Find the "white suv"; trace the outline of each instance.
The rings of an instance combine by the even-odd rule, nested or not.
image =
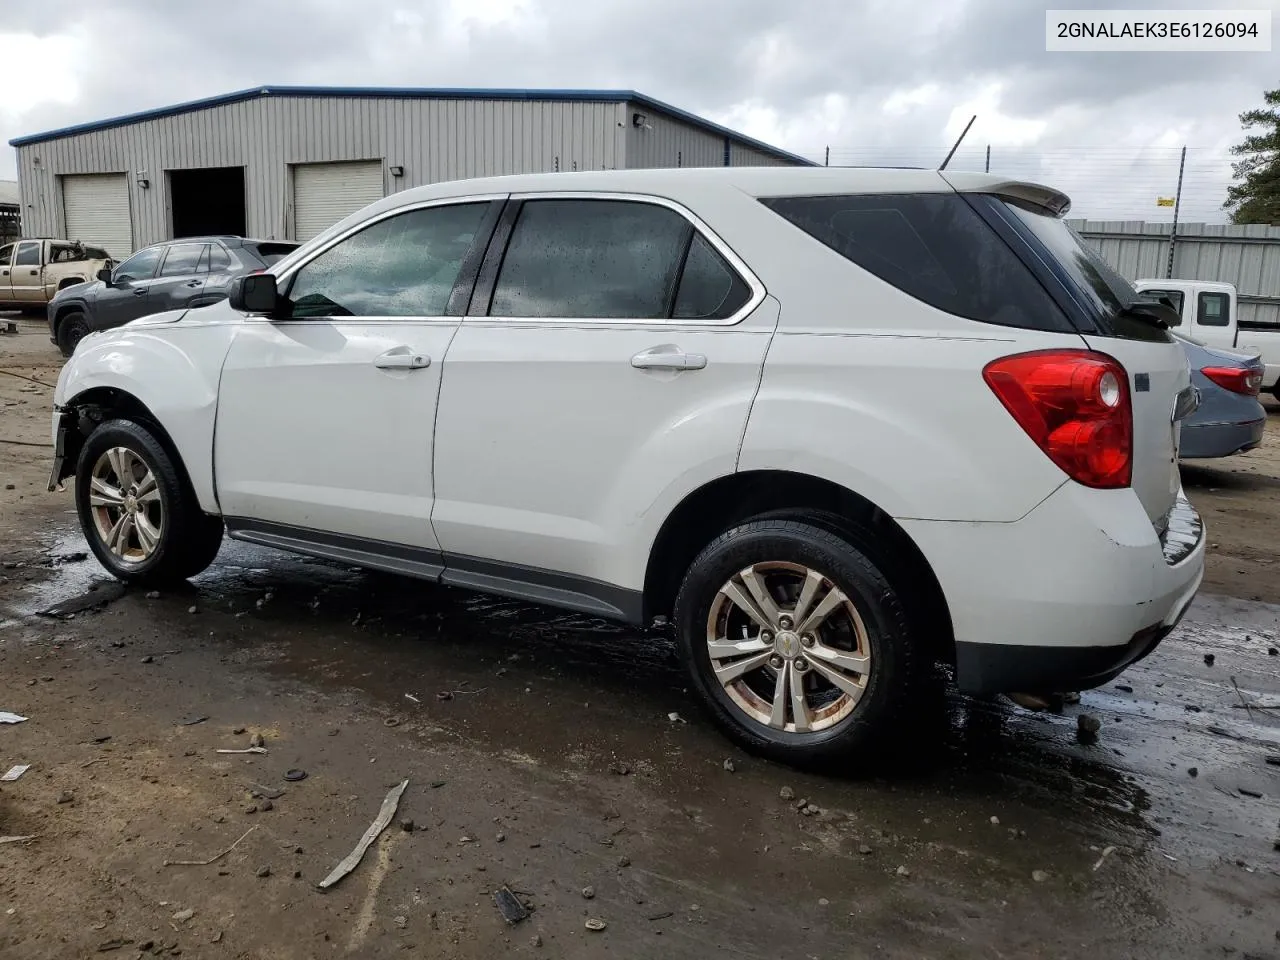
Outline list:
[[[1182,494],[1176,462],[1180,419],[1196,405],[1183,350],[1165,332],[1162,314],[1085,248],[1060,218],[1068,199],[1045,186],[936,171],[772,168],[563,173],[444,183],[395,194],[351,216],[259,275],[239,280],[228,302],[155,316],[85,338],[59,378],[54,421],[57,456],[50,487],[74,473],[78,513],[93,552],[116,577],[139,585],[194,576],[213,560],[222,536],[642,624],[668,616],[700,697],[723,728],[750,748],[791,762],[820,761],[879,748],[922,704],[935,663],[951,664],[961,690],[1047,692],[1099,685],[1154,648],[1185,611],[1202,577],[1204,529]]]

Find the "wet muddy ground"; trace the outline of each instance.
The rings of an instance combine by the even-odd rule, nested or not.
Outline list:
[[[1183,625],[1153,656],[1058,715],[956,696],[897,768],[820,777],[761,762],[732,749],[693,708],[669,638],[572,615],[232,544],[190,589],[154,596],[116,591],[84,552],[67,495],[43,493],[47,448],[0,444],[0,707],[30,719],[0,729],[0,768],[32,764],[20,780],[0,784],[0,834],[36,839],[0,845],[0,958],[168,955],[227,958],[580,956],[673,957],[1280,957],[1280,767],[1266,763],[1280,748],[1280,589],[1272,584],[1269,534],[1280,533],[1280,439],[1251,455],[1184,471],[1188,489],[1211,527],[1208,584]],[[0,439],[48,442],[48,389],[0,374]],[[315,886],[355,846],[391,787],[409,780],[396,816],[353,873],[325,893]],[[33,323],[27,336],[0,340],[0,368],[52,383],[59,362]],[[110,602],[62,620],[40,615],[43,608],[94,589]],[[528,918],[508,926],[491,895],[505,885],[529,908]],[[1076,741],[1077,714],[1102,721],[1097,744]],[[247,747],[261,733],[266,754],[216,754]]]

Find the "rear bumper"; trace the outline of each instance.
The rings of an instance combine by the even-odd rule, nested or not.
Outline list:
[[[1259,445],[1264,434],[1266,419],[1265,414],[1255,420],[1239,423],[1226,422],[1199,424],[1184,424],[1181,431],[1180,459],[1212,458],[1223,457],[1248,451]]]
[[[1205,539],[1202,522],[1188,501],[1180,496],[1165,537],[1158,537],[1133,490],[1098,491],[1067,483],[1023,519],[1013,523],[951,523],[900,521],[929,561],[947,599],[956,645],[957,684],[966,692],[1046,692],[1086,689],[1106,682],[1151,651],[1176,626],[1193,599],[1203,575]]]

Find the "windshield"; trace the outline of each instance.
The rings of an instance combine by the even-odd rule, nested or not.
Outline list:
[[[1079,292],[1099,315],[1112,317],[1132,305],[1137,298],[1133,285],[1122,277],[1082,240],[1066,222],[1056,217],[1006,201],[1006,206],[1033,232],[1070,276]]]

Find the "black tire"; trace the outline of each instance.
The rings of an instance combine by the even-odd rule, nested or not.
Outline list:
[[[828,767],[842,761],[864,762],[882,759],[911,725],[908,718],[938,692],[928,679],[931,662],[915,638],[900,594],[866,553],[824,523],[790,519],[755,519],[728,530],[705,548],[692,563],[676,599],[674,618],[678,644],[702,704],[730,737],[754,753],[795,766]],[[775,562],[799,565],[820,573],[848,596],[862,622],[871,665],[861,695],[848,714],[824,729],[802,733],[775,728],[748,715],[716,677],[707,645],[708,623],[718,592],[735,574],[754,564]]]
[[[220,546],[224,530],[221,519],[202,512],[183,470],[146,425],[123,419],[102,423],[84,442],[78,461],[75,483],[76,508],[86,540],[100,563],[117,578],[130,584],[150,586],[176,583],[200,573],[212,563]],[[113,552],[104,539],[95,510],[89,499],[96,466],[112,448],[125,448],[153,475],[159,502],[140,508],[153,510],[159,522],[151,522],[150,528],[160,533],[150,553],[144,555],[141,538],[136,531],[131,535],[138,545],[137,557],[129,560]],[[120,514],[113,508],[105,514],[105,522]],[[108,483],[115,477],[114,471],[107,476]],[[116,478],[120,489],[127,487]],[[142,468],[134,468],[135,477]]]
[[[73,353],[80,340],[90,332],[86,315],[81,311],[75,310],[66,313],[57,325],[57,337],[59,349],[65,357],[70,357]]]

